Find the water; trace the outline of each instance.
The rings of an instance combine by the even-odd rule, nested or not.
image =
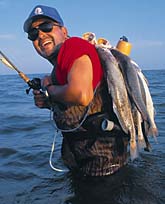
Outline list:
[[[164,184],[165,174],[165,152],[164,148],[165,120],[165,70],[156,70],[148,71],[144,72],[150,84],[150,89],[156,109],[156,121],[159,131],[158,144],[155,144],[154,140],[150,138],[153,149],[152,153],[142,152],[140,158],[128,165],[112,176],[101,178],[82,178],[78,176],[74,176],[69,173],[61,173],[53,171],[49,165],[49,157],[54,134],[54,129],[51,124],[49,111],[39,109],[34,106],[32,94],[28,95],[25,94],[26,84],[16,75],[0,75],[0,204],[46,204],[50,203],[59,204],[137,204],[165,204]],[[53,162],[56,167],[64,169],[60,156],[60,151],[61,137],[58,137]],[[35,76],[30,75],[31,78]]]

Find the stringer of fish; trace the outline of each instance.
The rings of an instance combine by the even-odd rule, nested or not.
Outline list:
[[[104,68],[106,80],[108,84],[108,90],[111,95],[113,103],[113,109],[115,113],[124,132],[130,135],[130,151],[131,159],[134,160],[137,156],[138,158],[138,153],[136,139],[136,135],[134,123],[132,114],[131,107],[124,79],[120,69],[116,60],[109,50],[100,48],[98,46],[97,50],[99,54],[102,65]]]
[[[152,135],[157,143],[157,139],[156,137],[158,134],[158,130],[154,120],[155,115],[155,111],[151,95],[148,87],[148,83],[145,77],[141,71],[138,71],[138,75],[141,86],[141,90],[144,90],[142,91],[144,96],[143,96],[147,111],[149,115],[150,119],[151,126],[150,126],[148,131],[147,132],[147,136]]]
[[[141,73],[139,67],[135,64],[137,63],[132,63],[132,61],[128,56],[124,55],[117,50],[113,49],[111,49],[112,54],[114,55],[119,64],[119,66],[123,75],[128,93],[131,101],[131,104],[134,104],[137,108],[141,115],[142,119],[144,123],[144,130],[146,131],[143,131],[144,139],[146,143],[146,145],[150,145],[149,144],[147,136],[150,134],[154,135],[153,136],[157,135],[157,129],[154,123],[153,115],[149,112],[153,109],[152,106],[153,104],[151,103],[152,101],[145,77],[141,77],[143,76],[138,74]],[[148,101],[150,105],[150,109],[147,104]]]

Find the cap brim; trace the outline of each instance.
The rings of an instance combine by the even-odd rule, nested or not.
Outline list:
[[[33,22],[36,21],[36,20],[44,17],[45,18],[47,18],[53,21],[56,21],[54,19],[48,16],[44,15],[38,15],[36,16],[32,16],[32,17],[27,19],[24,24],[23,28],[25,32],[28,32]]]

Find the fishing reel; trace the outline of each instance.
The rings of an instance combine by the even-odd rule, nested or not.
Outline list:
[[[39,90],[47,96],[48,96],[48,95],[47,91],[43,91],[41,87],[41,79],[39,78],[33,78],[31,81],[28,76],[21,71],[8,59],[2,51],[0,51],[0,61],[4,64],[11,69],[15,70],[24,81],[28,84],[29,87],[30,88],[26,89],[26,94],[30,94],[29,93],[31,89],[35,90]]]
[[[41,79],[39,78],[33,78],[33,79],[28,81],[27,83],[29,87],[30,88],[26,89],[26,94],[30,94],[29,93],[31,89],[36,90],[40,90],[41,88]]]

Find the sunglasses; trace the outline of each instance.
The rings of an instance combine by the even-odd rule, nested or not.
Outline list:
[[[61,27],[60,25],[52,22],[45,22],[36,27],[29,30],[28,35],[28,39],[32,41],[34,41],[38,38],[39,32],[40,29],[42,32],[47,32],[45,33],[50,32],[51,32],[53,28],[53,26],[57,26]]]

